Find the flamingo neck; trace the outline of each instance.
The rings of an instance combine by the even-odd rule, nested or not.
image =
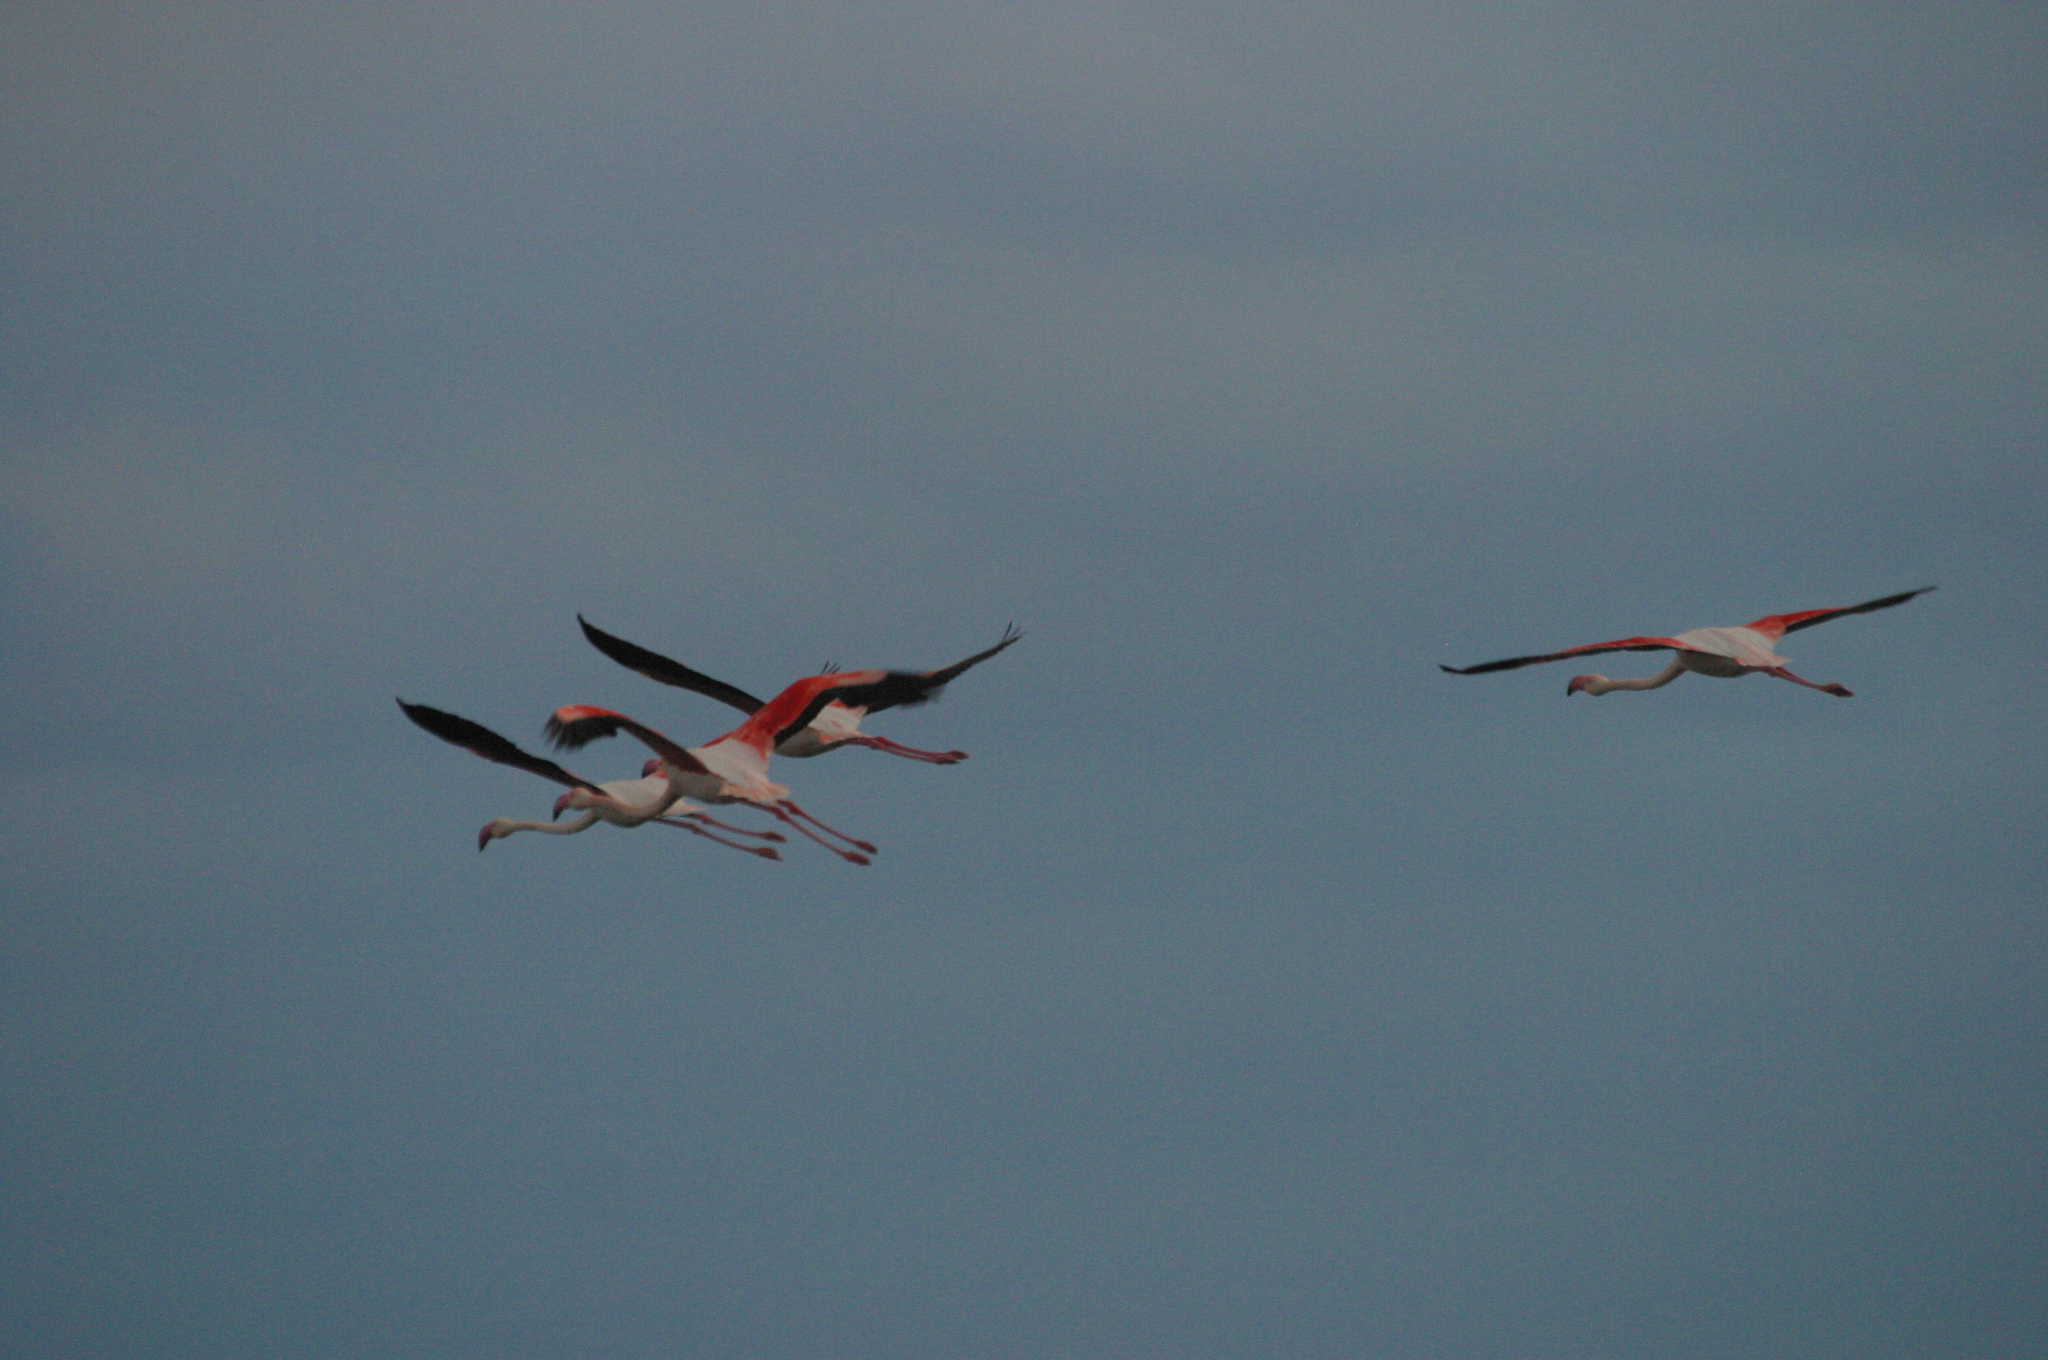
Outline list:
[[[529,831],[555,835],[570,835],[586,830],[601,818],[596,811],[588,811],[580,818],[567,822],[548,822],[497,818],[489,825],[492,839],[502,838],[519,831]]]
[[[1656,689],[1670,683],[1685,671],[1683,658],[1675,655],[1665,668],[1653,676],[1616,679],[1595,675],[1589,676],[1583,688],[1586,693],[1596,696],[1614,691],[1640,691]]]

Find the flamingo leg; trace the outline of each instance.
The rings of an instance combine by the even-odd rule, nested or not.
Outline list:
[[[802,820],[868,854],[878,853],[877,847],[872,843],[851,836],[823,822],[791,800],[784,798],[779,805]]]
[[[787,800],[776,803],[755,803],[751,804],[771,813],[793,830],[852,863],[865,866],[871,862],[866,855],[835,845],[800,821],[797,814],[855,846],[873,853],[875,846],[856,840],[819,823]]]
[[[719,820],[702,811],[679,814],[698,823],[725,831],[734,835],[756,838],[777,843],[783,842],[785,838],[778,832],[771,830],[757,830],[738,827]]]
[[[1852,697],[1852,691],[1837,683],[1820,684],[1803,678],[1781,666],[1766,669],[1766,673],[1782,679],[1838,697]]]
[[[851,743],[908,759],[935,764],[953,764],[968,758],[968,753],[956,750],[943,752],[930,751],[907,746],[887,738],[868,734],[861,734],[846,739]]]
[[[661,817],[653,819],[657,823],[683,830],[746,853],[769,859],[780,860],[779,854],[773,847],[746,845],[726,838],[693,822],[674,818]]]

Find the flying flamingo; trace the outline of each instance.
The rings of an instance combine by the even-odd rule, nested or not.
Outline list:
[[[479,830],[479,852],[496,840],[523,830],[558,835],[576,834],[602,821],[627,828],[653,822],[674,826],[734,848],[769,859],[780,859],[773,847],[742,845],[706,828],[774,842],[784,840],[778,832],[746,830],[718,821],[686,800],[675,798],[665,778],[643,778],[594,784],[541,757],[527,753],[496,732],[461,716],[399,699],[399,705],[408,718],[430,734],[488,760],[535,773],[585,795],[584,816],[568,823],[495,818]],[[555,805],[557,818],[565,806],[566,798]]]
[[[1738,627],[1710,627],[1691,630],[1672,637],[1640,636],[1584,645],[1550,653],[1514,657],[1463,668],[1440,666],[1446,672],[1463,675],[1505,670],[1572,657],[1610,652],[1673,650],[1677,655],[1655,676],[1616,680],[1597,674],[1574,675],[1567,686],[1567,696],[1583,691],[1595,696],[1618,690],[1650,690],[1666,685],[1686,671],[1722,678],[1739,678],[1752,673],[1767,674],[1838,697],[1851,697],[1852,692],[1838,683],[1819,684],[1792,673],[1772,648],[1782,636],[1841,617],[1894,607],[1935,588],[1930,586],[1850,606],[1768,615]]]
[[[616,711],[584,704],[559,707],[546,723],[546,731],[557,748],[576,749],[596,739],[626,732],[643,742],[658,757],[660,770],[674,792],[713,803],[742,802],[767,810],[788,826],[853,863],[865,865],[876,847],[828,826],[792,801],[789,789],[768,779],[769,761],[777,744],[807,727],[832,701],[867,710],[921,704],[937,696],[945,682],[921,673],[865,670],[813,675],[794,682],[753,712],[741,725],[703,745],[685,749],[660,732]],[[593,795],[585,788],[573,788],[560,800],[563,807],[587,805]],[[817,832],[822,831],[847,843],[852,851],[834,845]]]
[[[921,750],[858,730],[863,716],[881,709],[924,701],[914,697],[855,704],[833,699],[809,723],[777,740],[773,753],[786,758],[809,758],[852,744],[927,763],[950,764],[967,759],[967,752],[956,750],[941,752]],[[676,661],[600,630],[579,614],[577,619],[585,636],[596,648],[619,664],[657,681],[686,689],[716,699],[751,715],[764,707],[760,698],[686,667]],[[925,689],[933,694],[964,671],[994,656],[1021,639],[1021,634],[1010,624],[996,645],[944,668],[921,674]],[[907,685],[903,692],[914,695],[926,692]]]

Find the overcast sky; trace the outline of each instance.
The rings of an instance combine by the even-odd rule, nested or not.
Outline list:
[[[0,48],[4,615],[4,1351],[25,1356],[2017,1357],[2048,1336],[2048,1035],[2042,631],[2048,628],[2048,12],[2036,5],[1760,5],[227,4],[18,4]],[[769,864],[658,827],[473,845],[489,816],[544,817],[558,789],[437,742],[404,721],[392,696],[458,711],[537,749],[551,707],[593,701],[702,742],[737,715],[616,668],[577,635],[575,615],[758,693],[825,664],[934,668],[1023,628],[1024,642],[874,731],[974,757],[947,769],[857,750],[776,767],[808,808],[882,847],[865,870],[798,842]],[[1859,601],[1933,583],[1937,594],[1787,638],[1798,671],[1857,691],[1847,702],[1765,678],[1566,700],[1567,665],[1461,678],[1436,666]],[[613,741],[568,760],[593,778],[634,774],[645,752]],[[1662,657],[1623,653],[1599,669],[1650,675]]]

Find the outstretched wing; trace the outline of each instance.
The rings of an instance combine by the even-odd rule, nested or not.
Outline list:
[[[1550,653],[1514,657],[1462,668],[1440,664],[1440,669],[1451,674],[1469,675],[1505,670],[1578,656],[1627,651],[1650,651],[1682,648],[1682,644],[1670,637],[1641,636],[1584,645]]]
[[[1021,632],[1012,622],[1006,624],[1005,630],[997,644],[944,668],[926,673],[926,678],[933,688],[933,692],[967,670],[997,655],[1021,639]],[[867,704],[870,711],[889,705]],[[846,703],[853,702],[842,698],[839,702]]]
[[[1871,612],[1896,606],[1936,588],[1931,586],[1884,597],[1853,606],[1793,612],[1762,617],[1745,626],[1762,634],[1774,641],[1785,634],[1820,624],[1842,616]]]
[[[587,705],[572,705],[559,708],[547,719],[543,729],[554,745],[561,749],[578,749],[596,739],[613,736],[622,731],[639,739],[665,761],[682,770],[705,774],[707,768],[688,751],[661,733],[615,711]]]
[[[607,633],[591,624],[578,613],[578,621],[586,638],[599,650],[616,662],[656,681],[690,690],[725,703],[751,715],[762,707],[763,701],[745,691],[697,672],[669,658]]]
[[[809,675],[788,685],[731,735],[753,740],[766,739],[772,747],[804,730],[829,703],[838,702],[854,708],[870,710],[922,704],[936,697],[945,682],[934,681],[931,674],[870,669]]]
[[[408,718],[430,734],[492,762],[524,770],[570,787],[580,787],[603,795],[604,790],[544,758],[525,752],[503,736],[473,721],[444,711],[398,699],[399,705]]]
[[[869,670],[840,673],[828,665],[824,672],[792,683],[771,704],[789,704],[796,716],[792,720],[773,715],[777,744],[805,728],[832,701],[871,713],[894,707],[919,705],[935,698],[952,679],[1021,640],[1022,633],[1009,623],[997,644],[948,666],[928,672]],[[801,701],[792,697],[802,692]]]

